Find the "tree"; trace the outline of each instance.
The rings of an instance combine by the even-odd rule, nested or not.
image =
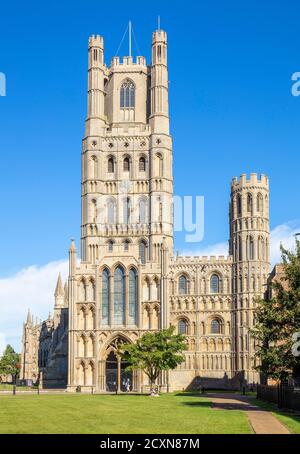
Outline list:
[[[281,246],[282,259],[284,270],[284,276],[280,279],[272,284],[274,292],[274,297],[266,300],[262,299],[257,301],[258,305],[255,314],[256,323],[254,328],[251,332],[258,344],[258,349],[256,356],[259,360],[260,364],[256,369],[260,371],[266,378],[272,378],[281,382],[286,380],[289,376],[297,374],[300,368],[299,359],[292,352],[294,342],[292,337],[296,332],[300,332],[300,243],[297,239],[295,252],[290,251]]]
[[[183,351],[187,349],[185,337],[184,335],[174,335],[174,327],[170,327],[170,328],[156,332],[150,332],[146,333],[134,344],[126,344],[122,346],[122,355],[124,360],[129,363],[127,370],[142,370],[149,378],[151,391],[151,395],[156,395],[155,387],[155,383],[161,372],[174,369],[184,361]]]
[[[2,356],[0,359],[0,374],[9,375],[10,375],[15,379],[18,377],[20,369],[20,355],[14,351],[14,349],[9,345],[8,344]]]

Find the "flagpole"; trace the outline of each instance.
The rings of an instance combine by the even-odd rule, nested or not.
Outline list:
[[[132,54],[132,24],[130,20],[129,22],[129,55],[131,58]]]

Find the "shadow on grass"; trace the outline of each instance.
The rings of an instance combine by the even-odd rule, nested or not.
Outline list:
[[[186,406],[195,407],[201,407],[210,408],[212,407],[212,403],[210,402],[201,401],[195,402],[196,401],[192,402],[182,402],[181,404]]]
[[[109,393],[95,393],[89,395],[100,396],[104,396],[117,397],[150,397],[150,394],[148,393],[137,393],[133,392],[125,393],[119,392],[121,393],[111,393],[107,392]],[[90,394],[84,394],[84,393],[81,395],[88,395]]]
[[[202,401],[201,397],[205,398],[206,396],[198,392],[192,392],[186,391],[188,392],[181,392],[175,393],[175,397],[197,398],[199,400],[195,401],[185,401],[181,402],[181,406],[182,405],[193,407],[198,407],[211,408],[212,406],[212,402],[206,400]]]
[[[204,395],[198,392],[190,392],[186,391],[188,392],[181,392],[175,393],[175,397],[195,397],[200,398],[198,397],[203,397]]]
[[[205,394],[194,392],[182,392],[176,394],[176,396],[189,397],[194,397],[199,398],[197,402],[193,401],[193,402],[190,401],[182,402],[182,404],[188,406],[209,407],[215,410],[221,410],[254,411],[263,411],[260,408],[252,404],[250,400],[246,396],[242,396],[234,393],[223,393],[225,394],[217,393],[209,393]],[[210,398],[219,399],[212,402]]]

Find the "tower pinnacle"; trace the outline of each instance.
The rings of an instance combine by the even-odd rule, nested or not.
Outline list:
[[[59,273],[56,287],[55,291],[55,295],[56,297],[58,296],[62,296],[64,295],[64,291],[62,283],[61,273]]]
[[[31,312],[29,308],[28,310],[27,319],[27,324],[31,324],[32,320]]]

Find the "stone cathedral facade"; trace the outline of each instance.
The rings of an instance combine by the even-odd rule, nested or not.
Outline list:
[[[128,389],[141,392],[147,388],[148,382],[141,372],[128,373],[118,353],[120,343],[135,342],[147,330],[158,330],[173,324],[178,332],[186,334],[188,345],[184,363],[168,374],[163,374],[159,381],[160,388],[173,390],[204,386],[227,388],[238,387],[243,383],[256,383],[259,379],[255,371],[254,344],[249,332],[255,321],[253,316],[256,296],[262,296],[269,272],[269,185],[267,176],[254,174],[233,179],[231,185],[229,218],[230,236],[228,257],[213,257],[175,256],[173,252],[173,207],[172,144],[169,127],[167,36],[163,30],[156,30],[152,36],[152,62],[148,66],[144,57],[113,58],[109,68],[104,64],[104,42],[101,36],[91,36],[88,45],[88,110],[82,147],[82,193],[81,260],[77,260],[77,250],[73,240],[69,252],[69,278],[64,286],[59,275],[55,296],[54,312],[45,322],[35,322],[29,314],[24,325],[21,378],[40,380],[45,387],[66,387],[70,391],[103,392]]]

